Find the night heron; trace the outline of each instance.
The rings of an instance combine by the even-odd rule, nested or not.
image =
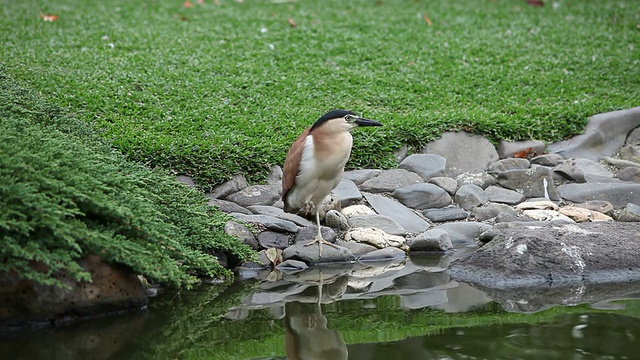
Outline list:
[[[379,122],[359,117],[350,111],[342,110],[331,110],[318,119],[311,128],[306,129],[295,141],[289,150],[284,165],[282,185],[282,196],[284,203],[284,210],[293,213],[303,212],[308,214],[314,212],[318,231],[315,240],[305,246],[319,243],[319,252],[321,253],[322,244],[334,245],[324,240],[321,233],[320,216],[320,207],[323,201],[338,184],[341,180],[345,165],[350,156],[353,140],[350,130],[359,126],[383,126]]]

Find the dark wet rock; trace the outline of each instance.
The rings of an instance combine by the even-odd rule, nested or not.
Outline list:
[[[484,205],[472,209],[471,213],[476,221],[484,221],[496,217],[500,214],[509,214],[517,217],[516,210],[510,206],[505,204],[492,203],[488,203]]]
[[[456,178],[458,188],[464,185],[468,185],[469,184],[478,186],[485,190],[489,186],[497,184],[498,182],[494,176],[485,172],[471,173],[466,172],[459,175]]]
[[[230,201],[212,198],[208,201],[208,205],[217,207],[221,211],[227,213],[240,213],[248,215],[252,215],[252,212],[246,208],[236,204],[236,203]]]
[[[497,151],[500,158],[502,159],[514,157],[515,154],[520,152],[527,151],[530,149],[536,153],[541,154],[545,152],[545,143],[539,140],[528,140],[512,142],[501,140],[498,144]]]
[[[610,215],[613,213],[614,209],[613,205],[609,201],[593,200],[588,202],[574,204],[574,206],[590,210],[599,212],[605,214]]]
[[[423,251],[430,252],[434,251],[439,252],[448,251],[453,249],[452,241],[448,233],[445,229],[434,228],[434,229],[429,230],[422,233],[417,236],[407,239],[407,243],[411,252],[419,252]]]
[[[350,250],[354,256],[359,257],[362,255],[378,249],[374,246],[368,244],[352,241],[345,241],[339,240],[335,243],[338,245],[346,248]]]
[[[522,158],[508,158],[506,159],[499,160],[491,164],[488,169],[488,173],[494,173],[496,174],[507,170],[528,169],[530,166],[530,161],[526,159]]]
[[[359,185],[366,181],[379,175],[382,170],[376,169],[359,169],[357,170],[352,170],[344,172],[343,176],[343,180],[349,180],[353,182],[357,185]]]
[[[505,189],[501,187],[495,186],[490,186],[484,191],[488,197],[489,201],[497,203],[513,204],[517,204],[525,200],[525,196],[513,190]]]
[[[307,246],[308,242],[301,243],[297,243],[287,248],[283,252],[283,260],[299,260],[309,265],[334,262],[354,262],[356,259],[349,249],[339,246],[335,248],[331,246],[323,244],[322,245],[314,244]],[[319,246],[323,247],[320,255],[319,251]]]
[[[448,132],[443,134],[441,138],[435,141],[428,143],[422,150],[423,153],[440,155],[446,159],[446,167],[445,172],[447,176],[455,177],[465,172],[480,172],[486,170],[490,164],[500,159],[495,148],[485,137],[478,135],[471,135],[465,132]]]
[[[455,179],[448,177],[433,177],[435,178],[431,178],[428,182],[435,185],[440,187],[446,191],[449,195],[453,196],[455,193],[458,187],[458,183]]]
[[[227,196],[225,199],[234,202],[239,205],[245,207],[252,205],[273,205],[280,197],[280,187],[276,185],[254,185]]]
[[[186,185],[187,187],[191,188],[195,188],[196,186],[195,182],[194,182],[192,177],[185,175],[177,175],[176,178],[177,181],[182,183]]]
[[[533,159],[530,159],[531,164],[534,164],[542,166],[553,167],[558,165],[564,162],[565,160],[561,155],[555,154],[544,154],[531,158]]]
[[[406,206],[414,209],[437,208],[447,206],[451,204],[451,197],[445,190],[435,185],[428,183],[419,183],[406,186],[393,191],[391,195],[397,199]]]
[[[594,283],[633,280],[640,279],[640,264],[636,261],[640,253],[640,244],[637,240],[640,224],[626,223],[595,222],[590,223],[555,226],[551,225],[522,226],[505,229],[490,242],[466,258],[455,261],[447,271],[456,280],[470,282],[493,288],[513,288],[549,285],[557,286],[590,282]]]
[[[363,197],[358,188],[354,182],[350,180],[344,180],[344,178],[332,192],[335,196],[339,199],[341,207],[346,207],[355,203],[359,202]]]
[[[537,197],[544,197],[553,200],[559,200],[550,169],[542,166],[538,166],[523,170],[510,170],[499,173],[497,178],[500,185],[508,189],[517,191],[528,198]]]
[[[248,187],[248,183],[246,179],[243,175],[234,175],[232,179],[224,183],[213,188],[213,192],[206,194],[207,197],[212,198],[224,198],[227,196],[242,190]]]
[[[280,271],[287,273],[293,273],[301,271],[308,269],[308,265],[302,261],[290,259],[286,260],[276,266],[275,268]]]
[[[365,193],[364,195],[367,201],[378,214],[387,216],[392,219],[408,232],[417,233],[425,230],[429,228],[430,224],[418,216],[410,209],[393,199],[385,197],[381,195]]]
[[[430,154],[412,154],[403,160],[398,167],[418,174],[420,177],[426,181],[434,177],[444,176],[445,173],[446,159],[440,155]]]
[[[358,259],[358,261],[363,262],[372,262],[393,260],[402,259],[406,258],[406,253],[402,250],[398,248],[394,247],[389,247],[382,249],[377,249],[371,252],[361,255]]]
[[[375,193],[386,192],[391,192],[395,190],[409,185],[423,182],[422,178],[417,174],[403,169],[384,170],[377,176],[366,181],[360,185],[360,189],[363,191]]]
[[[611,156],[617,152],[625,142],[627,136],[629,132],[640,125],[640,107],[630,109],[600,114],[592,116],[586,126],[583,134],[575,136],[570,139],[550,144],[547,147],[547,151],[551,153],[557,153],[566,158],[586,158],[594,160],[607,156]]]
[[[335,210],[330,210],[325,216],[324,221],[325,225],[329,227],[334,228],[341,230],[348,230],[350,226],[349,225],[348,220],[342,213]]]
[[[455,207],[446,207],[448,208],[434,209],[428,209],[423,211],[423,215],[428,219],[433,222],[443,222],[459,220],[463,220],[470,216],[468,212],[462,209]]]
[[[249,231],[246,226],[230,220],[225,225],[224,229],[227,234],[238,238],[245,244],[249,246],[255,250],[259,250],[259,245],[254,234]]]
[[[0,272],[0,329],[48,325],[60,321],[98,316],[121,311],[141,310],[146,305],[147,301],[144,288],[139,278],[125,266],[118,264],[108,264],[100,256],[90,255],[76,261],[78,265],[91,274],[91,282],[83,281],[75,281],[64,272],[55,273],[52,277],[69,287],[67,288],[37,284],[30,280],[20,278],[15,272],[11,271]],[[46,271],[47,265],[35,261],[32,266],[37,270]]]
[[[457,191],[454,198],[455,203],[463,209],[470,210],[474,208],[482,205],[488,202],[489,198],[482,188],[476,185],[471,184],[467,184],[461,186]]]
[[[272,216],[264,215],[248,215],[236,213],[231,213],[230,215],[239,220],[243,222],[256,224],[261,225],[270,230],[280,232],[286,232],[297,233],[300,229],[296,224],[290,221],[277,218]]]
[[[317,235],[317,225],[313,225],[307,227],[301,228],[295,238],[295,243],[301,243],[310,241],[315,239]],[[329,227],[325,226],[321,226],[321,234],[324,240],[329,241],[327,242],[335,243],[337,239],[337,235],[333,229]]]
[[[569,201],[578,203],[593,200],[601,200],[610,202],[616,208],[623,208],[629,203],[640,204],[640,184],[630,183],[587,183],[583,184],[565,184],[558,187],[558,194],[564,199]]]
[[[269,231],[262,231],[257,236],[257,240],[261,247],[265,249],[274,248],[283,249],[290,245],[291,240],[289,235],[281,233]]]
[[[573,181],[580,183],[586,182],[585,175],[582,170],[581,170],[570,161],[565,161],[555,166],[553,169],[554,174],[558,174],[564,178],[568,180]]]
[[[618,172],[617,177],[619,179],[623,181],[628,181],[633,182],[640,183],[640,167],[630,166],[626,167]]]
[[[284,210],[273,206],[263,205],[251,205],[246,208],[253,213],[259,215],[265,215],[274,217],[290,221],[300,226],[309,226],[313,225],[313,223],[299,215],[284,212]]]
[[[438,229],[445,230],[448,234],[453,245],[456,246],[466,244],[475,244],[475,240],[485,231],[490,230],[492,226],[484,223],[472,222],[452,222],[439,225],[432,229]]]
[[[384,215],[374,214],[376,215],[364,215],[354,216],[348,219],[349,223],[352,228],[366,228],[373,227],[382,230],[388,234],[395,235],[403,235],[407,234],[407,230],[400,226],[396,221],[389,217]]]
[[[617,220],[619,221],[626,222],[640,222],[640,205],[630,203],[623,209],[622,210],[619,215]]]

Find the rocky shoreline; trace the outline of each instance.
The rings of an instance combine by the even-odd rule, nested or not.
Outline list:
[[[500,142],[496,147],[483,137],[462,132],[445,133],[441,138],[426,145],[421,153],[407,156],[398,153],[399,168],[388,170],[366,169],[345,172],[343,180],[323,206],[323,234],[338,247],[323,246],[321,258],[317,246],[303,246],[316,235],[313,223],[298,215],[284,213],[280,196],[281,168],[275,166],[267,184],[249,186],[241,175],[217,187],[208,195],[211,204],[237,219],[226,224],[227,232],[238,237],[260,253],[260,263],[244,263],[236,269],[241,278],[257,277],[261,269],[274,267],[285,272],[296,272],[321,263],[371,262],[402,258],[412,253],[441,252],[472,246],[481,246],[473,255],[454,262],[448,271],[453,278],[490,287],[516,287],[598,279],[617,273],[616,282],[640,278],[640,265],[634,261],[640,253],[640,151],[640,107],[592,116],[583,134],[568,140],[546,145],[542,141]],[[554,250],[552,245],[561,243],[565,246]],[[515,266],[493,266],[507,262]],[[565,244],[564,238],[571,238],[571,245]],[[495,251],[497,247],[511,251]],[[521,258],[536,259],[528,262]]]

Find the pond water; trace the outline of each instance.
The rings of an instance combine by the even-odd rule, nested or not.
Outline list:
[[[0,359],[287,359],[375,359],[640,359],[640,284],[632,283],[506,291],[483,289],[451,280],[442,269],[462,251],[453,255],[413,257],[406,261],[315,269],[295,274],[269,272],[258,274],[266,280],[238,282],[230,286],[203,285],[194,290],[178,292],[167,291],[151,299],[147,311],[97,319],[55,328],[0,335]]]

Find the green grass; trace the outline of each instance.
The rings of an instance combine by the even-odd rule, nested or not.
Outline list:
[[[70,113],[100,129],[102,136],[133,160],[194,176],[200,185],[208,188],[240,172],[255,180],[262,179],[272,164],[282,164],[287,150],[297,134],[330,108],[347,108],[386,124],[384,128],[356,130],[356,144],[349,167],[393,167],[393,151],[407,143],[413,151],[445,131],[463,129],[488,136],[493,141],[526,139],[557,140],[580,132],[590,115],[639,105],[640,91],[640,14],[636,0],[568,1],[546,1],[543,7],[528,6],[524,1],[504,0],[375,1],[301,0],[277,5],[267,0],[238,2],[221,0],[218,7],[210,0],[185,9],[181,0],[115,1],[89,0],[3,1],[0,24],[1,60],[13,77],[25,82]],[[45,23],[38,16],[40,12],[59,15],[59,20]],[[294,28],[286,21],[289,17],[299,25]],[[433,23],[430,27],[423,17],[425,13]]]

